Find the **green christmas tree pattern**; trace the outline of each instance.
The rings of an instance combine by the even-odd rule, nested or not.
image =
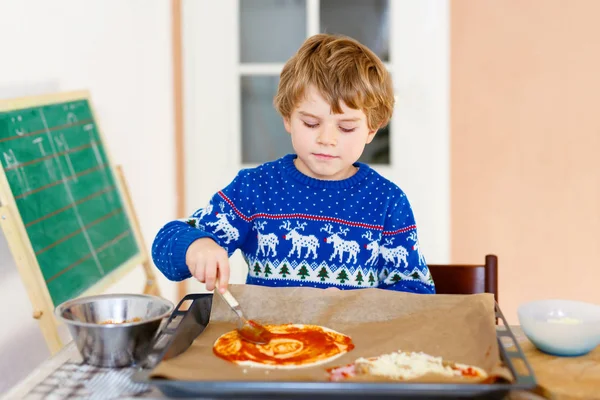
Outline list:
[[[364,280],[363,276],[360,270],[359,270],[357,275],[356,277],[356,281],[359,285],[363,285],[362,284]]]
[[[340,283],[345,283],[345,281],[349,279],[347,274],[345,270],[346,269],[342,269],[338,275],[336,279],[340,281]]]
[[[402,279],[399,274],[395,274],[392,278],[392,282],[395,283],[396,283],[402,280]]]
[[[253,270],[256,276],[258,276],[260,275],[262,271],[258,262],[256,262]]]
[[[412,278],[416,280],[420,280],[420,277],[417,271],[414,271],[411,275]]]
[[[272,271],[268,262],[265,267],[264,272],[265,277],[268,277],[271,273],[272,275]]]
[[[328,272],[327,271],[325,267],[323,266],[319,272],[317,276],[321,278],[321,281],[325,281],[325,279],[329,278]]]
[[[197,226],[197,221],[194,219],[189,219],[185,222],[190,226],[196,228]]]
[[[429,275],[428,280],[427,279],[428,284],[433,285],[434,285],[434,282],[431,275]]]
[[[287,264],[283,264],[283,265],[280,269],[279,274],[282,275],[283,278],[287,278],[285,277],[290,274],[290,272],[287,266]]]
[[[372,272],[373,271],[369,272],[368,282],[369,282],[372,287],[373,285],[375,280]]]
[[[304,280],[309,275],[309,271],[307,269],[305,265],[302,265],[300,269],[299,270],[297,275],[299,276]]]

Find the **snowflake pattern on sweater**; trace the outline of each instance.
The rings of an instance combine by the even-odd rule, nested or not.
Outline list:
[[[352,177],[343,180],[329,181],[308,177],[297,170],[294,163],[295,155],[291,154],[255,168],[242,170],[228,186],[214,195],[206,206],[198,210],[189,218],[168,223],[158,232],[152,247],[153,260],[161,272],[171,280],[183,280],[191,276],[185,262],[185,254],[190,244],[199,238],[210,237],[227,250],[230,257],[237,248],[241,251],[248,265],[247,284],[283,287],[289,286],[332,287],[351,289],[374,287],[418,293],[435,293],[435,287],[424,257],[419,247],[415,220],[408,199],[400,188],[363,163],[355,163],[358,170]]]

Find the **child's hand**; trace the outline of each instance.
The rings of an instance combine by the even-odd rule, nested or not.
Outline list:
[[[214,290],[218,275],[219,278],[219,289],[222,293],[226,290],[230,275],[229,259],[228,254],[224,248],[220,246],[213,240],[209,238],[202,238],[193,242],[189,247],[186,253],[186,263],[192,275],[199,281],[205,283],[207,291]]]

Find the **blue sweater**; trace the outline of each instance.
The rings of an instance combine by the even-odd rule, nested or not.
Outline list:
[[[290,154],[278,160],[266,163],[256,168],[242,170],[228,186],[214,195],[208,204],[194,213],[190,218],[169,222],[158,232],[152,247],[152,257],[159,270],[170,280],[183,280],[191,276],[185,261],[186,250],[192,242],[200,238],[210,237],[227,250],[230,255],[239,248],[248,264],[247,284],[282,287],[290,286],[329,287],[352,289],[373,287],[419,293],[435,293],[434,284],[424,258],[419,248],[415,220],[408,199],[400,188],[363,163],[356,163],[358,170],[351,178],[335,181],[318,180],[302,174],[294,165],[295,155]]]

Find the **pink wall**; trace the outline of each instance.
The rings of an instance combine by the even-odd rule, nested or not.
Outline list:
[[[478,263],[487,252],[499,255],[500,277],[500,304],[512,323],[516,321],[516,310],[519,304],[532,299],[557,297],[600,302],[600,115],[600,1],[592,0],[451,0],[451,173],[452,261]]]

